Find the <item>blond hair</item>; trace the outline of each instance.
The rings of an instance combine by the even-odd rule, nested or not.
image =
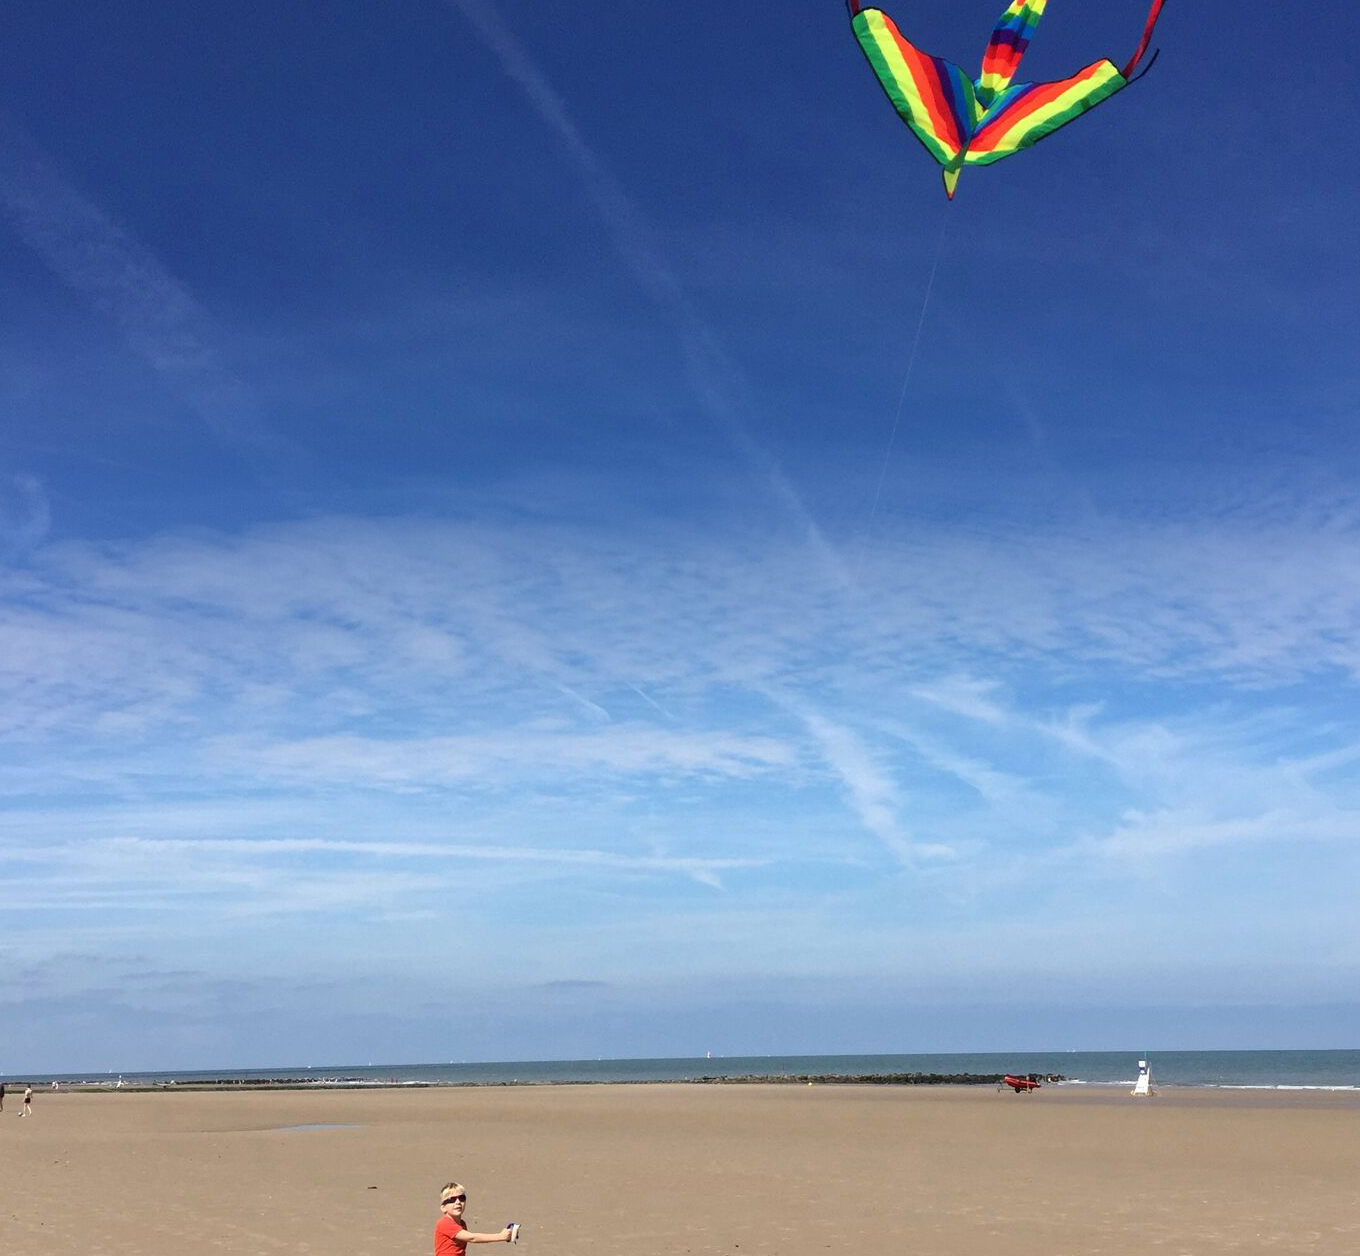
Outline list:
[[[447,1183],[440,1189],[439,1196],[441,1203],[446,1195],[451,1191],[466,1193],[466,1188],[460,1183],[456,1181],[452,1181]]]

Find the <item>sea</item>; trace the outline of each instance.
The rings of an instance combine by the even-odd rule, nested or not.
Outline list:
[[[0,1076],[6,1082],[114,1085],[120,1076],[126,1086],[209,1084],[303,1084],[363,1086],[480,1085],[679,1082],[736,1077],[775,1078],[809,1075],[936,1074],[1036,1074],[1061,1076],[1067,1086],[1133,1086],[1140,1058],[1150,1060],[1155,1086],[1291,1090],[1360,1091],[1360,1050],[1343,1050],[1106,1052],[823,1055],[470,1062],[456,1061],[415,1064],[353,1064],[210,1070]]]

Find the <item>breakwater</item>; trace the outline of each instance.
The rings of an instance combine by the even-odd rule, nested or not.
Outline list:
[[[942,1073],[903,1072],[894,1073],[841,1074],[837,1073],[769,1075],[709,1075],[688,1080],[696,1084],[776,1084],[780,1083],[882,1085],[1001,1085],[1005,1074]],[[1059,1074],[1025,1075],[1040,1083],[1059,1082],[1067,1079]]]

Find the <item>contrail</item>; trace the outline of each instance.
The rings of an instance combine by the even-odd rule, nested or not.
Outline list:
[[[557,136],[580,171],[618,253],[637,282],[674,323],[698,401],[740,454],[765,478],[777,502],[801,526],[823,570],[840,589],[857,589],[857,578],[815,522],[799,494],[771,456],[750,436],[736,400],[751,391],[740,370],[734,365],[664,259],[649,226],[639,209],[572,121],[563,100],[488,0],[446,0],[471,26],[498,59],[506,75],[518,84],[541,119]],[[813,713],[797,712],[828,764],[843,783],[850,804],[866,828],[904,865],[917,855],[944,855],[945,848],[915,843],[896,821],[896,794],[850,734]]]
[[[54,273],[115,323],[127,344],[156,370],[220,439],[235,445],[263,449],[282,444],[265,423],[249,387],[226,366],[215,349],[211,317],[149,251],[74,188],[14,119],[0,110],[0,207],[22,240],[44,259]]]
[[[626,682],[628,688],[638,696],[646,703],[664,717],[673,720],[675,717],[646,693],[636,685]]]
[[[741,418],[734,398],[750,390],[662,256],[650,227],[636,205],[572,120],[561,97],[488,0],[446,0],[472,27],[498,59],[506,75],[519,85],[535,111],[557,136],[582,175],[618,253],[637,282],[673,320],[697,398],[737,450],[765,477],[776,499],[800,525],[828,571],[841,586],[851,582],[846,565],[815,522],[798,493],[772,457],[753,439]]]

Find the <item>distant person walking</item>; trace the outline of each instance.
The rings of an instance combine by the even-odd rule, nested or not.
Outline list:
[[[465,1256],[466,1246],[470,1243],[518,1242],[519,1226],[513,1222],[497,1233],[479,1233],[468,1230],[464,1224],[467,1195],[466,1189],[458,1182],[448,1182],[440,1191],[441,1216],[434,1229],[434,1256]]]
[[[29,1084],[25,1089],[22,1103],[21,1118],[32,1115],[32,1088]]]
[[[6,1089],[5,1083],[0,1082],[0,1112],[3,1112],[4,1100]]]

